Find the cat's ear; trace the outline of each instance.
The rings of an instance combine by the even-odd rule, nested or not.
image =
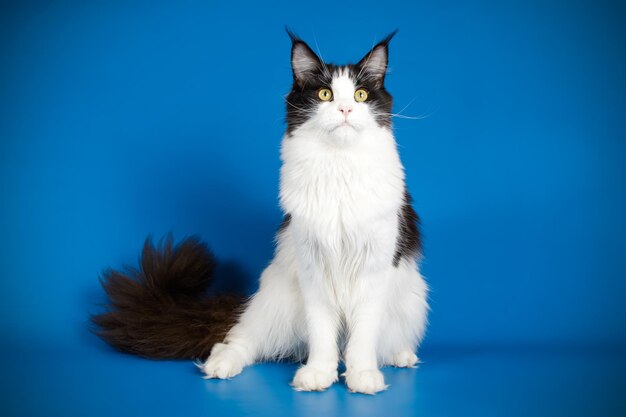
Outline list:
[[[294,81],[303,88],[314,75],[318,71],[323,67],[322,61],[320,59],[305,42],[287,28],[287,32],[290,37],[292,42],[291,57],[291,62],[293,73]]]
[[[360,74],[372,81],[379,86],[383,85],[388,63],[388,44],[397,32],[397,30],[395,30],[373,47],[371,51],[366,54],[359,62],[356,66]]]

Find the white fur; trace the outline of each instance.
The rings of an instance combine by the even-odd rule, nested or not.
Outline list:
[[[350,391],[373,394],[386,388],[380,366],[413,367],[418,361],[415,351],[424,333],[427,313],[427,287],[420,274],[415,260],[403,260],[394,268],[393,261],[398,235],[398,213],[404,201],[404,173],[391,129],[378,126],[366,103],[357,103],[354,99],[355,86],[348,74],[338,73],[332,83],[333,101],[320,103],[317,111],[309,120],[283,139],[280,196],[282,209],[291,215],[290,225],[279,234],[275,258],[262,274],[259,289],[250,300],[245,310],[222,344],[217,344],[202,367],[208,378],[230,378],[255,361],[289,357],[306,359],[306,364],[297,371],[292,384],[296,390],[309,391],[324,390],[337,380],[337,366],[342,357],[346,365],[345,379]]]

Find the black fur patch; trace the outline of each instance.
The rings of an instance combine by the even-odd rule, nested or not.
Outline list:
[[[277,232],[277,236],[278,235],[285,231],[289,225],[291,221],[291,214],[287,213],[288,214],[285,214]]]
[[[298,82],[294,75],[294,81],[290,92],[286,98],[286,110],[287,134],[291,133],[309,119],[321,102],[318,97],[318,91],[322,88],[329,88],[333,77],[341,71],[346,71],[354,81],[356,89],[363,88],[368,91],[368,98],[366,102],[377,115],[376,119],[379,125],[389,127],[391,126],[392,97],[384,86],[384,82],[377,82],[369,77],[362,69],[367,63],[367,58],[371,51],[358,63],[339,66],[324,62],[299,38],[289,30],[288,32],[292,40],[292,56],[295,45],[306,47],[309,54],[318,62],[317,66],[306,79],[305,83]],[[381,47],[387,49],[387,45],[393,36],[394,32],[374,47],[372,51]]]
[[[404,203],[398,214],[399,218],[399,233],[396,245],[396,250],[393,261],[393,266],[397,268],[401,259],[409,259],[414,258],[420,254],[422,250],[421,236],[419,227],[420,225],[420,219],[418,215],[411,205],[412,199],[407,189],[405,193]]]
[[[194,237],[187,238],[174,247],[172,238],[169,236],[155,248],[149,237],[145,242],[140,262],[140,269],[127,268],[123,271],[107,270],[102,274],[101,283],[109,299],[106,312],[91,317],[97,335],[117,349],[152,359],[206,359],[213,345],[221,341],[236,320],[238,309],[243,303],[242,297],[225,295],[212,298],[206,295],[216,263],[206,245]]]

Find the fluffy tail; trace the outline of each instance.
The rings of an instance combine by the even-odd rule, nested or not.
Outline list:
[[[90,317],[96,327],[95,332],[104,340],[117,349],[149,358],[162,359],[204,359],[208,356],[213,345],[221,341],[234,322],[242,299],[234,296],[209,297],[206,293],[212,279],[212,274],[216,264],[213,256],[205,244],[194,237],[188,238],[174,246],[172,237],[168,236],[155,247],[149,237],[145,242],[140,261],[140,270],[127,268],[123,271],[107,270],[102,274],[101,283],[109,298],[106,312]]]

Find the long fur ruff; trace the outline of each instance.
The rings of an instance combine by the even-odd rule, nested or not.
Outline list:
[[[104,340],[119,350],[154,359],[207,359],[214,344],[220,342],[236,320],[237,311],[242,302],[240,297],[226,295],[208,296],[206,292],[212,281],[212,276],[216,263],[207,246],[195,237],[188,238],[174,246],[172,236],[168,237],[155,246],[149,237],[145,242],[138,269],[126,268],[122,271],[109,269],[102,274],[101,283],[108,297],[107,311],[90,318],[96,326],[95,332]]]

